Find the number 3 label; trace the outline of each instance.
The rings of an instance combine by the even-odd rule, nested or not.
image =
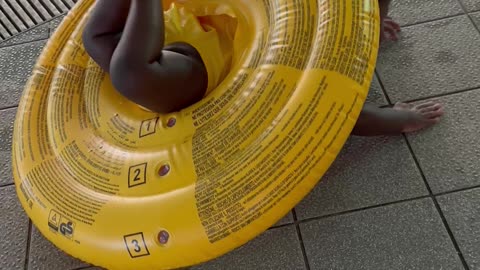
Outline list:
[[[149,251],[146,245],[142,231],[141,233],[137,233],[124,236],[124,241],[128,252],[131,257],[131,258],[135,258],[150,255]]]

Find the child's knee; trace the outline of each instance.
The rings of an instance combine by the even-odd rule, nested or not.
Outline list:
[[[117,90],[122,94],[128,98],[134,98],[135,94],[137,90],[143,87],[142,85],[145,80],[144,78],[146,73],[145,68],[136,64],[132,64],[129,59],[125,59],[121,57],[116,57],[114,56],[110,64],[110,75],[112,83]]]

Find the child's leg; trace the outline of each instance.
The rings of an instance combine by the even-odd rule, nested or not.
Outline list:
[[[370,104],[365,105],[354,129],[352,135],[366,136],[389,135],[396,135],[405,132],[413,132],[430,126],[438,123],[444,112],[443,107],[440,103],[430,101],[417,105],[413,105],[402,103],[398,103],[392,108],[379,108]]]
[[[109,72],[111,59],[116,48],[120,40],[122,30],[123,31],[130,7],[131,0],[98,0],[83,33],[83,41],[86,50],[94,61],[107,72]]]
[[[172,44],[164,49],[165,36],[164,29],[164,16],[162,2],[158,0],[132,0],[129,13],[121,39],[113,54],[110,66],[110,72],[112,83],[119,92],[132,101],[148,109],[161,113],[165,113],[180,110],[200,100],[206,91],[208,80],[207,72],[200,56],[193,46],[186,44]]]

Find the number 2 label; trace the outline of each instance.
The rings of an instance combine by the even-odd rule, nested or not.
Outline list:
[[[128,181],[128,187],[130,188],[141,185],[146,183],[146,181],[147,163],[143,163],[143,164],[134,165],[129,168]]]

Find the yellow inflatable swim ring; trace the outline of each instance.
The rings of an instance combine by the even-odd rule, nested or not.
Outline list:
[[[374,70],[379,38],[379,18],[377,0],[270,0],[256,1],[236,0],[176,1],[189,6],[197,16],[226,15],[237,18],[237,24],[231,70],[222,82],[200,102],[178,113],[161,115],[146,111],[122,97],[114,90],[108,77],[86,54],[81,41],[81,33],[94,0],[80,0],[65,19],[44,50],[25,89],[19,108],[14,130],[13,167],[15,183],[23,207],[41,233],[62,250],[84,261],[110,269],[169,269],[197,264],[217,257],[245,243],[264,231],[285,215],[313,188],[334,160],[350,133],[362,108]]]

